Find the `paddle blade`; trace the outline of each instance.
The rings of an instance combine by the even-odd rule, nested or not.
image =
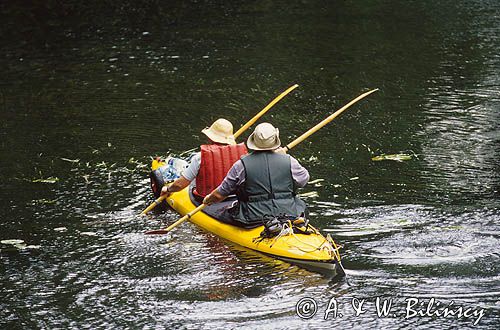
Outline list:
[[[148,235],[160,235],[169,233],[169,231],[164,229],[160,229],[158,230],[153,230],[147,231],[143,234]]]

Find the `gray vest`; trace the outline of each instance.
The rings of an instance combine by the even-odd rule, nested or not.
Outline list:
[[[291,160],[289,155],[278,154],[270,151],[257,151],[241,158],[243,164],[245,169],[246,177],[245,183],[241,186],[237,193],[239,201],[239,211],[234,219],[247,226],[262,225],[262,219],[266,216],[271,216],[286,215],[298,217],[305,211],[305,203],[295,196],[295,185],[291,171]]]

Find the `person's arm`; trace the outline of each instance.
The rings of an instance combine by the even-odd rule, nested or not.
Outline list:
[[[171,184],[163,187],[161,191],[161,195],[166,195],[164,194],[170,195],[171,193],[180,191],[188,186],[196,177],[199,171],[201,160],[201,153],[197,153],[192,159],[188,167],[183,171],[182,175]]]
[[[172,184],[164,186],[161,191],[161,195],[163,195],[167,194],[167,198],[171,193],[180,191],[190,185],[190,181],[182,176],[181,177],[175,180]]]
[[[215,190],[204,198],[203,203],[204,204],[209,205],[223,201],[227,196],[222,195],[216,188]]]
[[[181,176],[191,182],[195,179],[199,172],[200,167],[201,163],[201,154],[202,153],[198,152],[191,158],[189,166],[181,173]]]
[[[308,182],[310,177],[309,173],[295,158],[290,156],[291,158],[291,170],[293,179],[296,183],[298,187],[304,187],[307,183]]]
[[[309,173],[294,157],[290,156],[291,160],[291,170],[293,179],[297,185],[297,186],[302,188],[306,185],[309,180],[310,176]],[[287,154],[287,150],[286,147],[279,147],[281,148],[277,148],[274,152],[280,154]]]

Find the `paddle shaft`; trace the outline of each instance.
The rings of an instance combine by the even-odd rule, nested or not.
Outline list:
[[[286,149],[289,150],[297,145],[302,142],[317,131],[326,125],[334,119],[344,111],[346,110],[355,103],[369,95],[379,90],[377,88],[362,94],[351,101],[331,115],[326,118],[322,121],[310,129],[290,143],[285,146]]]
[[[165,229],[166,232],[168,232],[180,224],[189,219],[196,213],[204,209],[207,205],[206,204],[202,204],[181,218]]]
[[[249,121],[244,125],[235,133],[234,132],[234,136],[235,140],[238,137],[251,126],[263,115],[273,106],[293,90],[298,87],[298,84],[295,84],[283,92],[274,99],[263,109]]]
[[[164,229],[158,230],[154,230],[146,232],[145,234],[165,234],[169,232],[176,227],[192,217],[193,215],[202,210],[208,205],[204,204],[201,204],[193,210],[185,215],[181,218],[168,227]]]
[[[144,210],[141,213],[141,215],[145,215],[146,214],[162,202],[167,196],[168,195],[163,195],[158,198],[152,203]]]

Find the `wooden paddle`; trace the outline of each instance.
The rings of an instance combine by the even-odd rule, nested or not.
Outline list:
[[[289,150],[295,146],[300,143],[330,122],[347,109],[355,103],[369,95],[379,90],[378,88],[362,94],[357,97],[348,103],[331,115],[326,118],[322,121],[310,129],[290,143],[283,147],[287,150]]]
[[[244,125],[235,133],[234,134],[235,139],[238,137],[251,126],[263,115],[273,106],[293,90],[299,86],[298,84],[294,84],[294,85],[290,87],[279,95],[274,99],[263,109],[256,115]]]
[[[272,107],[284,97],[300,85],[295,84],[290,87],[275,98],[264,108],[257,114],[245,124],[235,133],[233,134],[235,139],[238,137],[252,125]],[[146,214],[153,209],[158,205],[165,199],[166,199],[167,195],[163,195],[158,198],[145,209],[141,212],[141,216]]]
[[[140,215],[144,215],[146,214],[153,209],[163,201],[168,195],[164,194],[166,195],[162,195],[158,198],[145,209],[142,211]]]
[[[330,122],[340,114],[352,105],[367,96],[379,90],[375,89],[368,92],[362,94],[351,101],[343,107],[313,127],[296,139],[287,145],[285,148],[289,150],[305,140],[308,137]],[[164,229],[148,231],[144,234],[150,235],[153,234],[166,234],[175,227],[190,218],[196,213],[206,207],[206,204],[202,204],[190,212],[170,226],[168,228]]]
[[[185,215],[181,218],[168,227],[164,229],[157,230],[153,230],[145,232],[146,235],[162,234],[166,234],[167,233],[177,226],[189,219],[196,213],[204,209],[207,205],[206,204],[202,204],[190,212]]]

